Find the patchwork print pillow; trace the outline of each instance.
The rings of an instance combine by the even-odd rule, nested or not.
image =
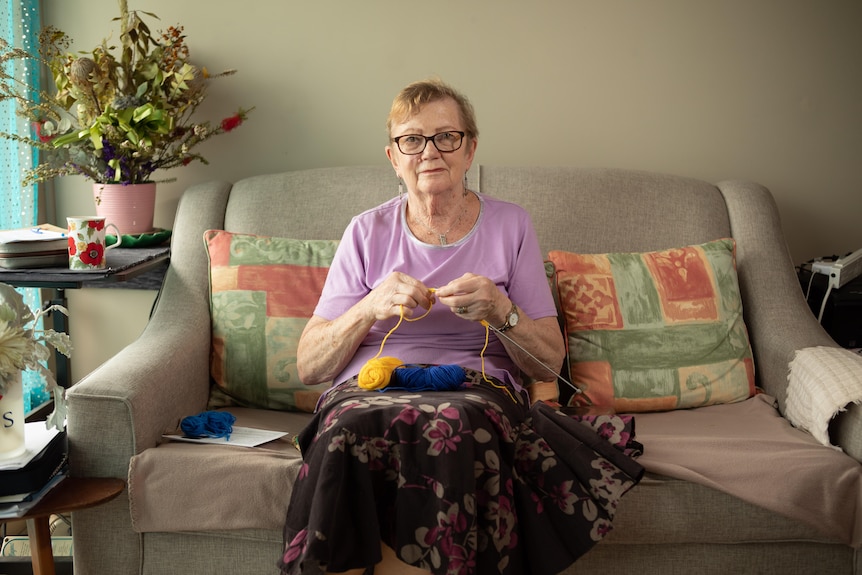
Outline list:
[[[204,236],[209,260],[212,327],[211,375],[214,382],[209,408],[233,405],[281,410],[313,411],[320,394],[329,387],[328,383],[307,387],[299,380],[296,369],[296,350],[300,336],[318,300],[338,242],[334,240],[303,240],[236,234],[220,230],[208,230]]]
[[[552,250],[549,256],[555,267],[560,304],[568,350],[568,365],[571,381],[584,391],[595,404],[621,412],[660,411],[742,401],[755,392],[753,358],[742,313],[742,304],[737,281],[734,239],[722,239],[704,244],[648,253],[616,253],[587,255]]]

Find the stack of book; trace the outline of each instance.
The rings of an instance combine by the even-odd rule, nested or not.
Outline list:
[[[0,520],[17,518],[23,516],[39,502],[45,495],[67,476],[67,443],[66,432],[46,428],[45,421],[25,423],[25,452],[17,457],[0,460]]]
[[[11,269],[49,267],[66,267],[68,263],[68,242],[64,229],[48,224],[42,224],[34,227],[11,230],[0,230],[0,267]]]

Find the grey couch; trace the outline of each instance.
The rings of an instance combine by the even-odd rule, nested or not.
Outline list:
[[[299,456],[286,441],[260,456],[252,450],[201,453],[201,446],[165,445],[161,435],[185,416],[205,410],[209,393],[210,325],[207,260],[201,235],[208,229],[307,239],[337,239],[353,214],[384,201],[396,192],[396,180],[389,166],[315,169],[249,178],[235,183],[216,182],[192,187],[182,196],[173,230],[171,263],[149,323],[141,337],[69,390],[69,434],[72,470],[75,475],[130,477],[130,461],[137,464],[130,497],[125,495],[108,504],[73,514],[75,569],[77,575],[133,574],[241,574],[274,573],[281,548],[280,526]],[[797,350],[814,346],[835,346],[806,306],[783,238],[776,207],[769,192],[758,184],[736,181],[713,184],[676,176],[608,169],[481,167],[470,171],[471,188],[520,203],[532,214],[544,250],[559,249],[589,253],[666,249],[731,236],[737,241],[739,276],[746,320],[755,356],[757,383],[785,409],[788,364]],[[704,485],[647,472],[645,480],[623,499],[611,535],[566,572],[669,573],[862,573],[862,552],[806,525]],[[856,461],[862,461],[862,410],[851,404],[831,425],[832,438]],[[309,418],[308,414],[241,411],[239,423],[298,431]],[[236,481],[236,489],[225,489],[219,497],[205,494],[210,472]],[[162,518],[150,521],[132,520],[147,503],[161,504]],[[197,525],[202,512],[228,524],[228,530]]]

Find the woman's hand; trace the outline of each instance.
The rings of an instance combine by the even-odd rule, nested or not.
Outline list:
[[[489,278],[471,273],[467,273],[444,286],[437,288],[435,295],[440,302],[450,308],[455,313],[466,320],[477,321],[486,320],[493,326],[498,326],[504,324],[512,305],[507,298]]]
[[[561,332],[556,317],[545,317],[534,320],[530,318],[521,310],[517,326],[505,333],[506,337],[498,336],[508,354],[523,372],[532,379],[540,381],[545,380],[559,372],[562,366],[565,350]],[[484,321],[496,328],[505,324],[513,304],[505,294],[488,278],[468,273],[436,290],[437,299],[460,317],[472,321]]]
[[[398,316],[403,312],[406,317],[412,317],[417,307],[429,308],[433,302],[433,293],[422,282],[406,274],[393,272],[379,285],[342,315],[331,321],[314,315],[306,325],[297,347],[297,368],[300,379],[307,385],[322,383],[330,380],[344,369],[375,322]]]
[[[403,305],[405,317],[413,317],[415,308],[420,307],[428,310],[434,302],[433,292],[420,281],[406,274],[399,272],[393,272],[379,285],[370,292],[362,301],[368,311],[370,317],[377,321],[400,316]]]

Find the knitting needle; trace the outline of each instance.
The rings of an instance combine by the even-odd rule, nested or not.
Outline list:
[[[490,329],[500,336],[504,338],[515,346],[529,357],[535,362],[560,379],[570,386],[574,390],[575,394],[583,394],[585,398],[589,401],[588,396],[579,388],[556,372],[546,364],[539,359],[514,340],[499,329],[491,325],[485,320],[481,320],[480,323],[484,326]]]

